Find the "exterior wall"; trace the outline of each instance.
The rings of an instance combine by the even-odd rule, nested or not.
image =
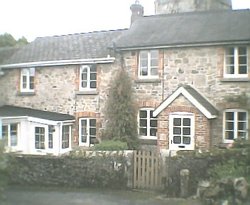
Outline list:
[[[123,54],[125,61],[125,65],[134,80],[134,87],[138,101],[139,107],[147,107],[145,104],[153,104],[155,108],[165,99],[173,93],[179,86],[187,84],[193,87],[213,104],[219,111],[218,118],[208,121],[202,119],[204,130],[211,135],[211,139],[200,139],[201,147],[207,149],[210,145],[217,145],[222,142],[223,136],[223,110],[230,108],[240,108],[240,105],[236,103],[229,103],[227,98],[245,93],[250,93],[250,46],[248,46],[248,70],[249,76],[248,80],[223,79],[224,65],[224,53],[225,47],[217,47],[201,47],[179,48],[160,49],[159,66],[159,79],[145,80],[138,79],[138,55],[139,51],[126,52]],[[161,122],[165,128],[164,120]],[[144,105],[139,103],[143,101]],[[166,147],[166,144],[160,146]],[[187,105],[183,104],[184,108]],[[212,128],[209,130],[205,128]],[[205,136],[208,138],[209,134]]]

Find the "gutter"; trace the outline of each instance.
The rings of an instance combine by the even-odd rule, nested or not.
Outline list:
[[[41,67],[56,66],[69,65],[88,64],[101,64],[112,63],[115,61],[115,57],[113,57],[107,56],[106,58],[102,58],[84,59],[80,59],[64,60],[46,61],[29,62],[25,63],[8,64],[4,65],[0,65],[0,70],[3,69],[19,68],[36,67]]]
[[[220,42],[204,43],[200,43],[184,44],[166,45],[161,45],[157,46],[151,45],[153,46],[148,45],[150,46],[128,47],[121,47],[117,46],[117,49],[121,51],[141,50],[156,49],[173,48],[183,48],[196,47],[213,46],[218,46],[233,45],[250,44],[250,40],[244,40],[244,41],[226,42]]]

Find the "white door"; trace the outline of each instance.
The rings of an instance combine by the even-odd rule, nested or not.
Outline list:
[[[194,123],[194,115],[191,113],[184,113],[179,112],[181,113],[174,113],[170,114],[169,121],[169,149],[172,150],[194,150]]]

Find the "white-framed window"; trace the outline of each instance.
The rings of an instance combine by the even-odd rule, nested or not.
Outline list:
[[[14,123],[10,124],[2,125],[2,135],[3,139],[7,141],[8,146],[13,147],[17,146],[18,144],[18,125],[17,123]]]
[[[233,78],[244,78],[248,77],[248,60],[247,47],[241,46],[243,47],[227,47],[225,51],[225,64],[224,77]]]
[[[79,120],[79,145],[82,146],[88,146],[88,147],[95,144],[96,140],[96,129],[97,131],[96,124],[96,119],[88,118],[82,118],[80,119]]]
[[[228,109],[229,110],[225,110],[224,115],[223,131],[224,135],[224,141],[226,142],[230,142],[236,139],[247,139],[248,137],[248,113],[246,110]]]
[[[79,86],[79,90],[81,91],[90,90],[95,90],[97,87],[97,69],[95,64],[93,65],[82,65],[80,68],[80,77],[79,82],[80,82]]]
[[[55,129],[53,125],[49,125],[48,128],[48,147],[49,149],[53,149],[53,143],[54,145],[53,141],[53,137],[54,129]]]
[[[34,92],[34,84],[35,72],[35,68],[25,68],[21,70],[20,91],[23,92]]]
[[[43,127],[35,127],[35,149],[45,149],[45,128]]]
[[[153,117],[153,108],[143,108],[139,110],[139,120],[138,118],[139,124],[139,134],[140,138],[145,139],[156,139],[157,129],[157,119]]]
[[[65,149],[69,148],[70,147],[71,131],[71,126],[69,125],[63,125],[62,128],[62,148]]]
[[[148,79],[153,78],[158,78],[159,56],[159,51],[157,50],[142,50],[144,51],[140,51],[139,56],[139,61],[138,74],[139,78],[145,79],[144,78]]]

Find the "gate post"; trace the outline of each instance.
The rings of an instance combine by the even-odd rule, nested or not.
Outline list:
[[[188,197],[188,192],[189,178],[189,174],[190,174],[188,169],[182,169],[180,172],[180,185],[181,197],[184,198]]]

